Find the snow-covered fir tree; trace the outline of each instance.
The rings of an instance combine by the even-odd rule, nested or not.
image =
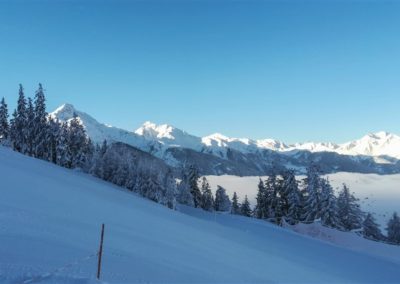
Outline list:
[[[145,193],[144,196],[149,199],[156,202],[161,202],[162,200],[162,189],[158,183],[156,179],[152,178],[150,174],[149,174],[146,179],[146,181],[143,187],[145,189]]]
[[[322,224],[329,227],[335,228],[339,227],[337,199],[334,192],[334,191],[328,179],[321,179],[320,185],[321,187],[321,208],[320,215]]]
[[[315,220],[320,218],[321,208],[321,180],[319,171],[318,167],[313,163],[307,170],[307,176],[304,182],[306,189],[305,188],[306,195],[304,207],[304,214],[303,219],[307,222],[312,222]]]
[[[356,199],[347,186],[343,183],[343,187],[337,199],[338,214],[339,222],[340,227],[347,231],[361,228],[362,224],[363,214],[358,203],[358,199]]]
[[[177,199],[179,203],[193,207],[194,207],[194,200],[193,195],[192,195],[188,176],[185,170],[184,170],[182,174],[182,179],[178,186],[178,197]]]
[[[35,135],[34,131],[35,127],[35,122],[34,120],[35,116],[33,103],[31,98],[28,98],[26,113],[27,120],[26,122],[26,126],[24,130],[24,135],[26,138],[26,154],[31,155],[29,156],[34,156],[34,147]]]
[[[232,199],[232,205],[231,212],[232,214],[236,214],[237,215],[241,213],[240,210],[240,206],[236,192],[234,192]]]
[[[167,173],[164,178],[164,182],[163,184],[164,188],[163,197],[160,203],[166,206],[171,209],[175,209],[176,207],[176,200],[177,188],[175,178],[174,178],[171,170],[169,169]]]
[[[379,225],[377,224],[375,219],[371,213],[367,213],[365,218],[362,224],[362,232],[363,236],[369,239],[376,240],[378,241],[383,239],[383,235],[380,230],[379,227]]]
[[[13,117],[11,121],[10,134],[12,142],[13,149],[17,151],[25,154],[27,149],[26,141],[27,139],[25,135],[26,134],[27,120],[27,114],[26,107],[27,109],[27,104],[22,85],[20,83],[19,88],[19,94],[18,98],[17,107],[14,113],[13,112]]]
[[[286,215],[287,219],[290,224],[294,224],[298,222],[301,218],[302,208],[301,198],[301,194],[299,189],[297,180],[296,180],[294,170],[289,170],[284,174],[283,179],[283,183],[282,187],[286,194],[287,198],[287,202],[288,210]]]
[[[260,177],[258,185],[258,190],[256,198],[256,205],[254,211],[254,212],[256,218],[263,219],[267,218],[267,212],[266,195],[266,191],[265,184]]]
[[[0,143],[4,143],[8,140],[9,136],[9,124],[8,120],[9,116],[8,111],[8,107],[5,101],[5,98],[3,97],[0,103]]]
[[[215,196],[215,210],[218,211],[230,211],[231,207],[231,202],[228,195],[227,194],[225,188],[222,187],[218,185],[217,188]]]
[[[47,129],[48,129],[46,137],[47,145],[47,160],[55,164],[57,163],[57,150],[60,137],[61,133],[61,125],[57,120],[53,119],[49,119]]]
[[[201,208],[207,211],[212,211],[214,208],[214,200],[210,185],[206,177],[203,177],[202,179],[201,192]]]
[[[201,200],[202,202],[201,192],[199,188],[198,181],[200,177],[197,169],[194,165],[190,165],[187,176],[188,176],[188,180],[190,189],[190,191],[193,197],[194,207],[201,207]]]
[[[279,194],[280,188],[280,181],[279,181],[275,171],[274,168],[272,172],[269,176],[265,183],[266,192],[265,197],[265,209],[264,209],[266,216],[264,217],[273,220],[277,218],[278,218],[279,220],[282,215],[282,209],[281,202]]]
[[[68,129],[68,133],[67,144],[68,150],[71,156],[70,162],[69,162],[67,167],[72,168],[78,167],[79,169],[84,167],[89,155],[92,153],[86,153],[92,148],[87,146],[89,142],[84,129],[78,118],[76,114],[74,114],[74,118],[69,121]]]
[[[40,83],[38,89],[35,94],[34,109],[34,127],[33,132],[34,142],[33,140],[34,148],[34,156],[41,159],[48,158],[49,155],[48,150],[49,144],[48,146],[49,141],[47,140],[48,136],[48,128],[49,124],[47,122],[47,114],[46,110],[45,97],[42,85]]]
[[[103,163],[104,159],[103,158],[108,149],[108,145],[106,140],[104,140],[101,146],[97,145],[96,145],[92,160],[92,165],[89,172],[94,175],[100,178],[103,178],[104,174],[103,173]],[[135,185],[131,185],[132,190],[134,186]]]
[[[240,207],[240,214],[247,217],[251,217],[252,216],[252,212],[249,201],[247,195],[245,195],[244,201],[242,203]]]
[[[67,123],[62,123],[60,126],[58,136],[56,148],[56,158],[57,164],[63,167],[70,167],[71,165],[71,154],[68,145],[68,135],[69,137]]]
[[[400,218],[396,212],[395,212],[392,217],[388,222],[386,230],[387,230],[388,234],[387,233],[387,238],[390,243],[399,244],[400,244]]]

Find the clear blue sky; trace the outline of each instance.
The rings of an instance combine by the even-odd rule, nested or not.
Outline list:
[[[196,135],[206,135],[217,131],[232,137],[274,138],[290,142],[314,140],[341,142],[359,137],[369,132],[384,130],[400,134],[400,1],[218,1],[11,1],[0,1],[0,96],[5,96],[11,108],[15,106],[18,84],[22,82],[28,94],[33,94],[38,82],[42,82],[47,92],[48,105],[50,110],[65,102],[69,102],[103,122],[127,129],[135,129],[147,120],[174,125]]]

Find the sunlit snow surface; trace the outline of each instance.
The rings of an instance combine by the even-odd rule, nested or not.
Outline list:
[[[356,242],[362,252],[348,249],[304,236],[259,220],[224,214],[211,214],[197,209],[181,207],[180,212],[171,210],[82,173],[61,168],[51,164],[21,155],[0,147],[0,283],[95,283],[96,259],[95,254],[98,247],[100,224],[106,223],[102,279],[106,283],[329,283],[398,283],[400,272],[400,248],[369,241],[347,234],[348,241]],[[341,236],[335,236],[339,245]]]

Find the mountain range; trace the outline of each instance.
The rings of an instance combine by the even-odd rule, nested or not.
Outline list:
[[[340,171],[387,174],[400,172],[400,137],[394,134],[382,132],[368,134],[360,139],[342,144],[330,143],[318,143],[310,142],[293,144],[289,145],[277,140],[271,139],[256,140],[245,138],[230,138],[218,133],[203,137],[197,137],[168,124],[157,125],[147,121],[135,131],[130,131],[110,126],[99,122],[88,114],[76,109],[70,104],[64,104],[48,115],[51,117],[63,121],[67,121],[76,115],[86,130],[88,136],[96,143],[102,143],[105,139],[109,142],[121,142],[129,145],[151,154],[175,168],[179,168],[189,164],[195,164],[203,174],[265,175],[273,168],[293,168],[301,174],[312,161],[318,163],[323,171],[328,173]]]

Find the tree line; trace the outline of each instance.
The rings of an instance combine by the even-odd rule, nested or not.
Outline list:
[[[176,184],[175,179],[171,171],[165,172],[160,172],[146,159],[135,159],[134,155],[123,154],[117,144],[108,145],[106,141],[99,145],[95,145],[87,135],[85,129],[76,113],[73,114],[73,118],[66,121],[61,121],[48,115],[46,108],[46,101],[43,88],[40,83],[33,99],[25,96],[23,85],[19,86],[17,106],[9,120],[8,106],[3,96],[0,105],[0,144],[9,147],[16,151],[29,156],[48,161],[66,168],[78,168],[97,177],[133,191],[151,200],[162,204],[171,208],[175,208],[176,202]]]
[[[101,145],[94,145],[88,136],[78,116],[74,114],[72,119],[62,122],[49,116],[46,110],[46,101],[43,88],[40,83],[33,99],[25,96],[23,86],[19,86],[17,106],[9,120],[8,107],[3,97],[0,103],[0,143],[26,155],[45,160],[66,168],[79,168],[88,173],[137,193],[144,197],[173,209],[178,203],[210,211],[219,211],[267,220],[277,224],[287,223],[294,224],[301,222],[310,223],[318,221],[325,226],[346,231],[357,230],[366,238],[400,244],[400,218],[395,212],[387,225],[387,236],[383,235],[375,219],[371,213],[362,212],[357,199],[344,184],[337,197],[327,177],[323,179],[317,165],[311,165],[307,170],[306,178],[300,182],[296,180],[295,171],[287,170],[279,174],[274,169],[267,179],[259,181],[255,207],[252,210],[247,195],[241,203],[236,193],[230,198],[223,187],[218,186],[214,196],[207,178],[201,177],[195,165],[185,166],[182,170],[179,184],[170,169],[162,170],[147,158],[139,158],[135,155],[127,155],[125,149],[114,143],[109,146],[105,140]]]

